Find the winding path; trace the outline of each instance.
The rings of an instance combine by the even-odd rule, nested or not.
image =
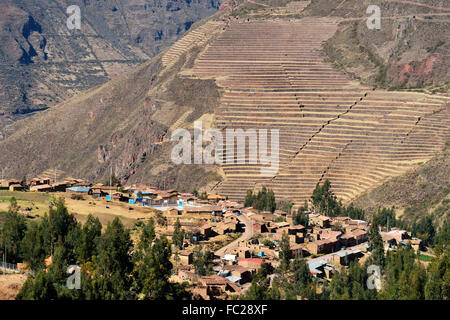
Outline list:
[[[245,225],[245,230],[243,234],[237,239],[213,253],[217,256],[222,257],[228,252],[229,252],[238,246],[239,242],[248,240],[252,237],[254,233],[253,226],[251,219],[244,213],[238,216],[237,215],[238,220]]]

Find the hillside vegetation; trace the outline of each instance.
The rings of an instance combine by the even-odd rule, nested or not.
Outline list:
[[[14,121],[22,118],[33,112],[51,107],[68,99],[74,95],[100,85],[135,68],[171,45],[198,21],[215,13],[220,5],[220,1],[177,1],[127,0],[111,1],[20,0],[0,0],[0,129]],[[69,16],[65,10],[71,5],[79,5],[81,17],[81,30],[69,30],[65,24]]]
[[[438,223],[444,221],[446,216],[450,215],[450,149],[447,147],[444,151],[427,162],[419,165],[416,169],[411,170],[405,174],[391,179],[380,186],[368,192],[363,194],[354,201],[355,206],[363,208],[370,214],[375,213],[379,207],[390,207],[395,206],[397,215],[407,222],[411,222],[419,217],[431,214]]]
[[[392,90],[407,89],[426,90],[430,92],[447,92],[449,88],[450,57],[447,53],[450,49],[450,34],[444,31],[450,29],[450,7],[442,7],[442,1],[424,0],[415,5],[410,1],[392,0],[388,1],[348,0],[340,1],[339,6],[335,5],[336,1],[326,0],[313,0],[305,10],[305,14],[324,16],[336,16],[344,18],[335,36],[328,40],[324,48],[325,52],[331,61],[339,68],[363,83]],[[370,30],[365,23],[370,15],[365,13],[368,5],[379,5],[381,13],[381,30]]]

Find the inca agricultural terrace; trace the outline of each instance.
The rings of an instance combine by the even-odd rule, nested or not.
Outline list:
[[[351,80],[325,60],[321,50],[322,43],[333,35],[337,28],[337,20],[325,18],[305,18],[291,21],[259,21],[233,22],[225,29],[222,24],[211,22],[201,30],[206,31],[201,39],[205,42],[211,37],[209,47],[196,59],[193,69],[183,72],[183,76],[204,79],[215,79],[218,86],[223,89],[220,108],[216,112],[216,128],[269,129],[280,129],[280,166],[278,172],[265,176],[260,176],[260,165],[223,164],[226,179],[215,190],[232,199],[244,199],[247,190],[265,186],[273,189],[277,198],[293,200],[297,205],[310,198],[316,183],[329,179],[336,195],[346,201],[394,176],[402,173],[415,164],[429,160],[437,151],[441,150],[449,134],[450,114],[448,96],[409,92],[382,91],[363,86]],[[199,41],[199,33],[193,33],[180,40],[184,48]],[[172,57],[177,55],[176,45],[167,54]]]
[[[299,12],[308,2],[292,2],[287,9],[274,8],[271,15],[238,17],[221,12],[197,23],[171,47],[133,72],[10,126],[0,131],[0,165],[7,168],[7,176],[38,175],[57,166],[65,172],[88,179],[102,179],[115,166],[115,174],[128,183],[150,180],[152,184],[164,186],[170,180],[179,189],[204,188],[233,200],[243,200],[249,189],[257,190],[263,186],[274,190],[277,200],[286,200],[301,204],[310,198],[316,184],[328,179],[336,196],[346,202],[394,177],[427,161],[441,151],[450,137],[449,95],[440,90],[433,94],[410,91],[386,91],[363,85],[335,67],[323,51],[323,43],[334,36],[346,18],[301,16]],[[211,175],[201,174],[190,181],[183,176],[185,172],[170,161],[171,135],[176,129],[190,128],[196,120],[205,121],[205,128],[252,130],[259,133],[263,130],[279,132],[279,166],[224,161],[220,170],[211,167]],[[291,12],[291,16],[282,16],[283,11]]]

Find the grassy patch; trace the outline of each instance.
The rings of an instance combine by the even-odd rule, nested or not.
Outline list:
[[[427,255],[419,254],[418,257],[419,260],[429,262],[433,261],[437,258],[433,257]]]

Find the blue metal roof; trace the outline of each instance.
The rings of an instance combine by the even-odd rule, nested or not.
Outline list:
[[[86,187],[79,186],[75,187],[71,187],[66,189],[74,192],[89,192],[91,188],[90,187]]]

